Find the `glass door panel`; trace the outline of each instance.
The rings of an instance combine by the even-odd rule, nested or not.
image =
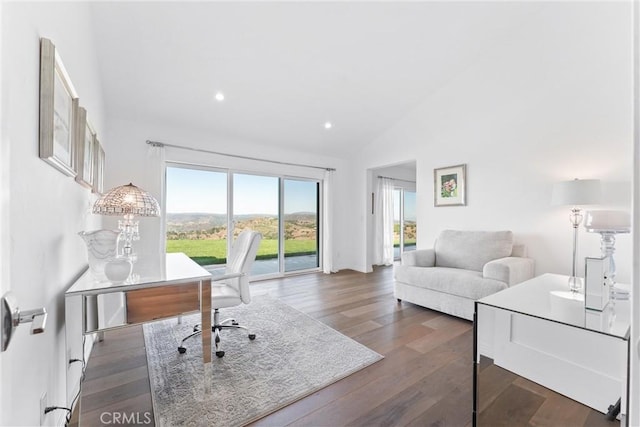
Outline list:
[[[402,241],[401,243],[402,235],[401,229],[402,209],[402,190],[396,188],[393,192],[393,212],[394,227],[393,232],[394,244],[393,242],[394,250],[394,259],[400,259]]]
[[[416,192],[404,190],[403,195],[403,251],[410,251],[416,249],[416,234],[417,230],[416,223]]]
[[[263,236],[256,259],[251,270],[251,275],[261,275],[277,273],[280,271],[279,260],[280,235],[279,218],[279,178],[275,177],[234,173],[233,178],[232,214],[233,222],[233,233],[234,237],[244,230],[249,229],[260,232]]]
[[[284,209],[283,215],[284,229],[284,271],[287,272],[319,268],[319,237],[318,229],[319,217],[319,183],[315,181],[284,179],[283,203]]]
[[[205,266],[212,266],[226,263],[227,249],[227,173],[209,170],[167,166],[166,171],[166,247],[167,253],[178,252],[183,252],[199,264]]]

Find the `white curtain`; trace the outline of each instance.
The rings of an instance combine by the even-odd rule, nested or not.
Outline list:
[[[374,241],[374,264],[379,265],[389,265],[393,264],[394,257],[393,238],[394,240],[393,229],[394,225],[393,194],[394,189],[393,180],[388,178],[378,178],[375,198],[374,217],[375,222]]]
[[[334,271],[333,262],[332,233],[333,235],[333,220],[332,205],[334,173],[336,171],[328,170],[324,173],[323,190],[322,221],[322,247],[323,251],[322,266],[323,272],[328,275]]]
[[[166,152],[165,147],[161,144],[149,144],[147,155],[147,167],[150,172],[149,176],[153,178],[153,183],[146,190],[156,196],[161,208],[161,217],[159,220],[159,230],[157,230],[159,242],[158,247],[162,256],[166,253],[166,200]]]

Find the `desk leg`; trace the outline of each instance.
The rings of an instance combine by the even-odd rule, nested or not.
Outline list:
[[[201,292],[200,304],[201,316],[202,334],[201,332],[203,353],[204,373],[204,388],[206,394],[211,392],[212,371],[211,360],[212,356],[211,339],[212,335],[211,326],[211,279],[207,279],[200,282]]]

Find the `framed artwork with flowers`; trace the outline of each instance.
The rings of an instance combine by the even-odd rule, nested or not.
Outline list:
[[[443,206],[462,206],[466,205],[466,164],[452,166],[434,169],[434,206],[438,207]]]

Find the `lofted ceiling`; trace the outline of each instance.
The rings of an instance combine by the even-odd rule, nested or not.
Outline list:
[[[422,2],[262,2],[92,2],[94,34],[108,117],[123,118],[200,130],[208,134],[337,157],[352,155],[390,127],[458,72],[462,71],[516,29],[542,6],[533,2],[432,1]],[[224,93],[226,99],[219,103],[213,98],[217,91]],[[329,131],[323,126],[328,120],[334,125]]]

